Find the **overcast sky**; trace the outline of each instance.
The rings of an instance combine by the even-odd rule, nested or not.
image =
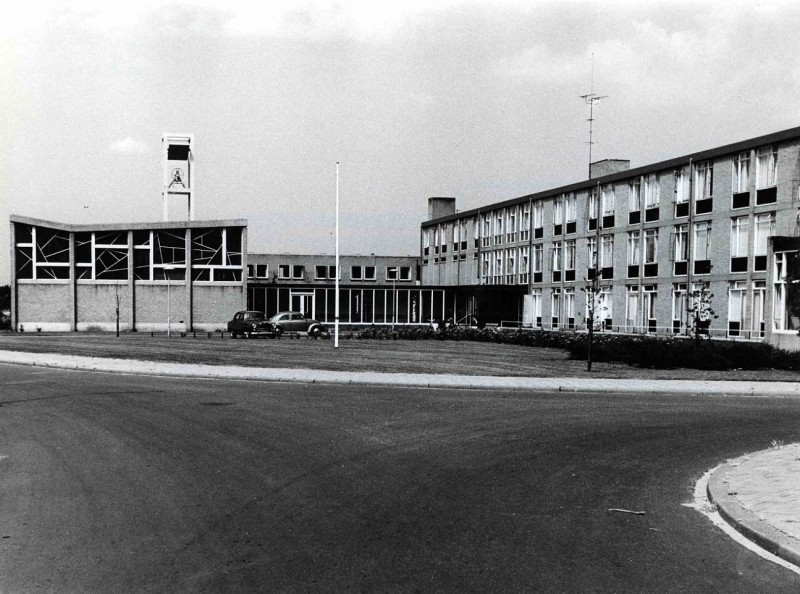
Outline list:
[[[461,210],[585,179],[588,165],[588,106],[578,97],[592,90],[607,97],[596,106],[594,158],[627,158],[636,166],[800,125],[800,5],[792,3],[763,6],[689,3],[644,4],[423,1],[363,2],[260,2],[4,2],[0,10],[0,219],[15,214],[73,223],[161,221],[161,136],[165,131],[195,134],[196,219],[244,218],[249,221],[249,252],[334,253],[335,162],[340,161],[342,253],[417,254],[419,223],[426,218],[428,196],[455,196]],[[0,248],[0,283],[8,283],[8,249]],[[0,246],[8,246],[8,224],[0,224]]]

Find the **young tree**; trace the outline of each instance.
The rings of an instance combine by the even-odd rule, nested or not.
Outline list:
[[[712,319],[719,319],[713,308],[712,303],[714,295],[710,291],[710,284],[707,280],[700,283],[698,288],[692,291],[691,298],[687,304],[687,310],[689,315],[690,329],[695,339],[696,344],[700,342],[701,335],[704,334],[710,339],[709,327],[711,323]]]
[[[600,291],[599,282],[599,271],[596,267],[589,270],[589,278],[585,279],[584,285],[582,289],[586,296],[586,322],[588,334],[587,357],[587,371],[592,371],[592,352],[595,329],[599,326],[601,312],[607,308],[600,305],[599,300]]]

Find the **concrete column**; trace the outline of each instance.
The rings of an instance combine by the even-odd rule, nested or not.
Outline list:
[[[192,255],[191,251],[192,243],[192,229],[187,227],[185,237],[185,251],[186,273],[185,277],[186,297],[184,309],[185,309],[185,327],[187,331],[193,331],[193,285],[192,262]]]
[[[17,301],[17,292],[18,281],[16,273],[16,240],[15,236],[16,224],[10,221],[10,231],[9,235],[10,239],[10,293],[11,325],[12,331],[16,331],[18,322]]]
[[[247,241],[248,229],[246,226],[241,228],[242,273],[242,285],[243,289],[242,304],[242,309],[247,309],[248,296],[247,277]]]
[[[78,305],[77,300],[77,274],[75,262],[75,232],[69,232],[69,256],[70,278],[70,318],[70,331],[74,332],[77,331],[77,321],[78,313],[77,309]]]
[[[129,230],[128,233],[128,285],[130,297],[130,306],[129,317],[130,329],[131,331],[136,329],[136,304],[134,260],[135,253],[133,235],[134,237],[133,231]]]

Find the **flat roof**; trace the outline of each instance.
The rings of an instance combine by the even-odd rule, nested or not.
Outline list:
[[[614,182],[667,169],[676,168],[694,162],[706,160],[762,146],[800,138],[800,126],[789,129],[709,149],[600,177],[589,179],[563,186],[489,204],[484,206],[422,222],[421,227],[427,227],[475,215],[488,211],[551,197],[559,194],[585,190],[595,186]]]
[[[19,223],[55,229],[70,232],[113,231],[160,229],[175,229],[221,227],[247,227],[248,223],[246,219],[209,220],[201,221],[172,221],[129,223],[78,224],[56,222],[18,215],[10,215],[9,220],[13,223]]]

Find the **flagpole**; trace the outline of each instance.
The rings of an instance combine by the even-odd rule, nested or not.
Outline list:
[[[335,288],[335,312],[334,335],[334,347],[338,349],[339,343],[339,313],[340,307],[339,298],[339,283],[340,273],[339,250],[339,163],[337,160],[336,165],[336,195],[335,218],[335,265],[336,269]]]

